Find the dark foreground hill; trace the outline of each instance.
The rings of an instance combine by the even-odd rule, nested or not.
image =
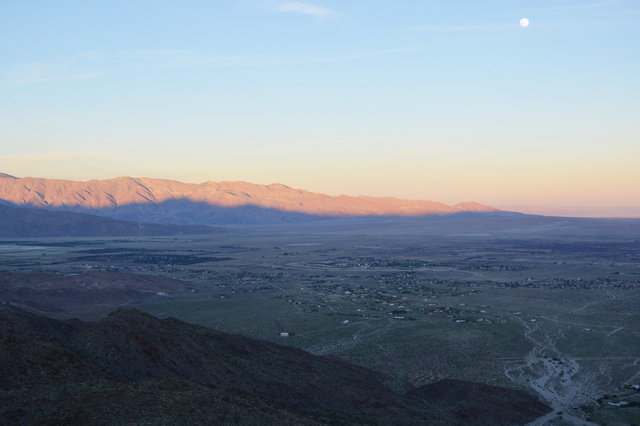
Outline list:
[[[0,204],[0,237],[26,238],[41,237],[76,237],[99,236],[151,236],[205,234],[214,232],[213,228],[205,226],[189,226],[167,225],[144,223],[137,223],[112,219],[86,214],[46,210],[41,210],[33,208],[20,208]]]
[[[452,379],[445,379],[410,391],[407,396],[414,398],[433,406],[437,406],[442,410],[447,412],[455,421],[463,424],[520,423],[525,423],[530,419],[538,416],[548,410],[546,405],[532,399],[530,395],[522,391]],[[466,402],[460,405],[461,400]]]
[[[456,415],[448,406],[469,404],[459,392],[448,393],[435,405],[430,401],[398,395],[383,386],[378,374],[331,358],[314,356],[297,349],[220,332],[172,319],[161,320],[134,310],[118,310],[100,321],[89,323],[73,320],[60,321],[38,316],[8,305],[0,306],[0,424],[7,424],[252,424],[456,424]],[[529,421],[548,412],[547,407],[527,395],[533,408],[521,414],[522,395],[518,394],[518,405],[509,404],[509,390],[504,390],[503,401],[483,400],[487,408],[500,407],[501,413],[496,422],[489,418],[482,424],[505,424]]]

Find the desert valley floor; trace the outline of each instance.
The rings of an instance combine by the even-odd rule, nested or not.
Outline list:
[[[554,411],[533,424],[603,424],[618,425],[640,423],[640,228],[636,221],[606,221],[534,217],[482,218],[460,216],[422,219],[356,219],[268,226],[229,226],[209,235],[176,237],[30,239],[3,239],[0,243],[0,299],[53,318],[95,320],[121,306],[133,307],[161,318],[171,317],[223,331],[301,348],[315,355],[327,355],[383,373],[387,385],[400,393],[447,377],[525,390],[550,405]]]

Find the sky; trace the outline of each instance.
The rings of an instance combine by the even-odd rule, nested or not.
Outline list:
[[[0,172],[21,176],[84,180],[125,176],[166,178],[189,182],[242,180],[262,184],[278,183],[328,194],[390,196],[454,203],[471,200],[509,210],[558,215],[640,217],[640,0],[397,0],[320,0],[316,1],[240,0],[195,1],[97,0],[67,1],[0,0]],[[520,18],[529,18],[529,27],[519,25]]]

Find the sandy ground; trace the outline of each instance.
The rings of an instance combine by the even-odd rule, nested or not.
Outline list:
[[[593,401],[592,397],[584,391],[592,387],[587,377],[578,375],[581,369],[580,362],[581,358],[572,356],[559,350],[556,345],[559,339],[564,338],[561,328],[556,330],[551,329],[543,330],[538,322],[528,322],[514,316],[513,318],[521,322],[524,328],[524,337],[534,345],[523,361],[506,365],[504,372],[506,376],[514,382],[528,387],[534,391],[555,410],[529,424],[531,426],[539,426],[555,424],[563,424],[581,426],[596,425],[579,417],[580,412],[573,408]],[[568,313],[570,314],[584,310],[599,302],[595,300]],[[557,315],[547,320],[557,321]],[[615,295],[609,292],[610,297],[615,299]],[[610,335],[620,330],[616,328]]]

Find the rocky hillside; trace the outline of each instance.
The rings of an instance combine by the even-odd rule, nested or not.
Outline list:
[[[467,202],[452,206],[440,202],[376,197],[331,196],[288,187],[282,184],[260,185],[243,182],[207,182],[195,184],[159,179],[122,177],[108,180],[94,180],[83,182],[37,178],[19,178],[0,174],[0,199],[12,204],[97,214],[113,218],[143,222],[192,224],[247,223],[268,223],[305,220],[313,218],[365,216],[420,216],[450,214],[464,212],[490,212],[496,209],[473,202]]]
[[[297,349],[223,333],[171,319],[161,320],[134,310],[119,310],[97,322],[59,321],[37,316],[13,307],[6,307],[0,311],[0,424],[227,424],[236,422],[247,424],[312,424],[365,422],[370,423],[388,423],[396,417],[399,424],[419,423],[431,417],[425,412],[410,408],[401,398],[382,386],[375,373],[330,358],[314,356]]]
[[[418,393],[412,397],[395,394],[383,386],[377,373],[327,357],[314,356],[298,349],[224,333],[172,319],[161,320],[131,309],[121,309],[96,322],[88,323],[77,320],[60,321],[38,316],[9,305],[0,306],[0,424],[11,424],[259,424],[461,424],[448,406],[458,408],[469,403],[459,391],[447,392],[444,401],[438,400],[436,406]],[[503,424],[518,419],[531,420],[548,410],[531,396],[529,401],[540,405],[524,414],[519,413],[520,405],[510,404],[507,390],[499,405],[489,397],[483,399],[484,408],[501,410],[497,421],[485,417],[483,424]]]
[[[433,406],[437,406],[448,414],[453,421],[463,424],[524,424],[537,417],[550,411],[546,405],[538,401],[532,399],[531,395],[521,391],[494,386],[452,379],[444,379],[410,391],[407,396],[417,399]]]

